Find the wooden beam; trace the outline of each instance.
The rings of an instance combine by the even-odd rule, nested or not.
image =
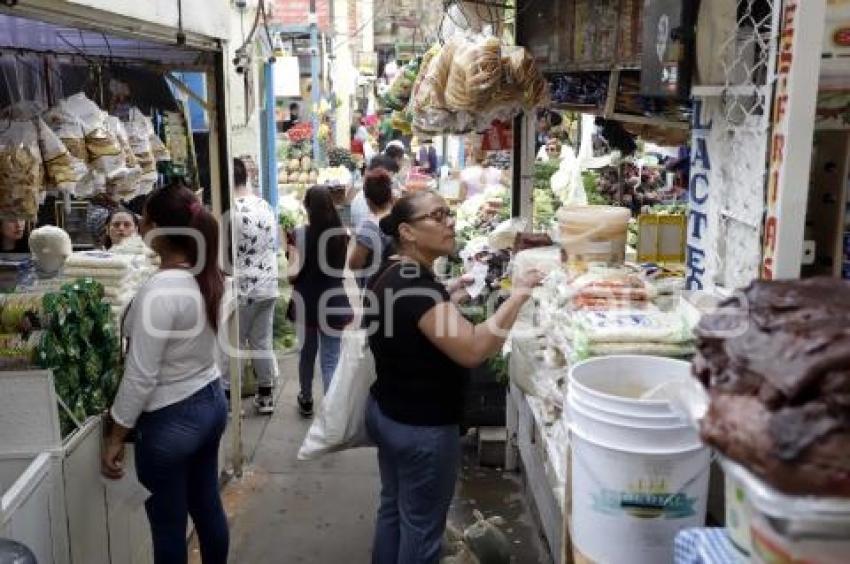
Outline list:
[[[214,119],[212,115],[214,113],[215,109],[214,105],[197,94],[193,91],[184,83],[170,72],[166,72],[164,75],[167,80],[179,90],[202,106],[204,110],[211,114],[210,117],[210,122]]]

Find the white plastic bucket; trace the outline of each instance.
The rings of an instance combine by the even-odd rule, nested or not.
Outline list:
[[[769,486],[756,476],[732,461],[722,459],[722,465],[727,478],[737,483],[745,491],[746,514],[749,519],[748,528],[752,563],[771,564],[778,562],[803,562],[815,564],[846,564],[850,559],[850,500],[839,498],[824,498],[786,495]]]
[[[672,414],[667,416],[662,415],[656,416],[636,416],[618,412],[609,408],[600,407],[586,400],[579,394],[568,394],[568,399],[580,408],[591,411],[619,425],[626,425],[667,428],[681,426],[689,424],[687,420],[681,416]]]
[[[664,358],[622,356],[597,358],[578,364],[571,369],[567,403],[571,434],[572,462],[572,540],[578,552],[592,562],[607,563],[654,564],[672,561],[674,536],[683,528],[703,526],[705,520],[711,451],[702,446],[696,431],[675,413],[666,401],[649,401],[638,399],[642,394],[666,382],[689,376],[689,363]]]
[[[683,450],[692,450],[701,446],[697,430],[682,421],[674,424],[659,425],[653,421],[628,423],[623,419],[590,409],[581,405],[580,400],[569,395],[567,399],[568,417],[571,423],[580,429],[595,442],[616,448],[631,450],[656,452],[663,451],[677,452]]]
[[[593,358],[577,364],[570,370],[568,388],[568,393],[577,397],[583,402],[605,412],[644,418],[663,417],[661,418],[680,417],[671,409],[669,402],[661,400],[639,400],[641,395],[668,382],[691,378],[689,362],[666,358],[635,355],[621,355]]]

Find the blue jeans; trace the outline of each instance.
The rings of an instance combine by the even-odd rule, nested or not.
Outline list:
[[[199,541],[203,564],[226,564],[229,546],[228,526],[219,491],[218,452],[227,417],[227,406],[220,382],[216,380],[191,396],[177,403],[158,410],[141,414],[136,427],[136,463],[139,480],[152,494],[145,505],[151,528],[155,564],[185,564],[187,560],[187,517],[191,515]]]
[[[460,458],[460,436],[458,425],[434,426],[413,426],[400,423],[385,416],[375,400],[370,396],[366,422],[369,434],[378,447],[378,459],[382,486],[373,549],[372,564],[436,564],[440,557],[441,543],[450,504],[454,493]]]
[[[312,400],[312,389],[316,357],[321,350],[320,363],[324,393],[328,390],[340,356],[341,337],[337,335],[330,335],[323,332],[317,327],[306,326],[301,328],[301,347],[299,362],[299,373],[301,397],[307,401]]]

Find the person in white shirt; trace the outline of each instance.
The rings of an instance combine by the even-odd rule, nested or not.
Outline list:
[[[265,200],[256,195],[248,185],[246,165],[239,159],[233,160],[235,190],[232,223],[236,230],[236,256],[234,262],[237,287],[239,322],[239,346],[246,344],[251,357],[253,370],[257,378],[257,393],[254,400],[255,407],[260,414],[270,414],[274,412],[273,389],[277,370],[273,346],[273,329],[274,313],[278,295],[277,233],[278,223],[271,207]]]
[[[477,150],[473,156],[473,164],[462,171],[460,175],[460,200],[464,201],[469,198],[478,194],[482,194],[489,188],[493,186],[500,186],[502,183],[502,171],[486,164],[486,157],[483,151]]]
[[[140,230],[161,258],[161,269],[144,284],[131,304],[123,322],[124,333],[128,338],[123,378],[109,415],[102,457],[102,473],[109,479],[120,479],[124,473],[124,442],[131,430],[135,429],[135,460],[139,481],[152,493],[145,506],[151,529],[155,564],[187,563],[186,520],[191,516],[199,541],[203,564],[226,564],[229,545],[228,527],[219,492],[218,451],[227,418],[227,404],[221,387],[222,356],[216,332],[223,323],[220,312],[224,291],[224,277],[218,265],[219,231],[217,220],[203,207],[188,187],[178,182],[153,192],[146,203]],[[191,230],[196,236],[169,232],[156,233],[156,228]]]

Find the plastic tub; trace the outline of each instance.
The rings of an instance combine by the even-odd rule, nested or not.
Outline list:
[[[570,261],[591,262],[603,262],[611,264],[620,264],[624,263],[628,228],[631,212],[626,208],[611,206],[571,206],[560,209],[557,215],[559,223],[561,243]]]
[[[592,410],[601,416],[619,425],[629,425],[660,428],[668,428],[689,425],[688,421],[684,418],[678,415],[654,415],[638,416],[620,413],[614,410],[606,409],[606,406],[589,403],[579,394],[568,394],[569,400],[576,404],[578,407]]]
[[[764,564],[803,562],[807,564],[846,564],[850,559],[850,499],[807,496],[794,496],[781,493],[741,466],[729,459],[722,459],[721,463],[727,476],[744,489],[747,507],[744,514],[749,516],[749,539],[751,547],[751,561]]]
[[[669,402],[664,400],[644,400],[638,399],[645,393],[671,381],[691,379],[689,362],[659,357],[632,355],[620,355],[594,358],[579,363],[572,367],[569,374],[568,395],[575,395],[584,403],[606,412],[620,414],[624,416],[672,418],[678,418],[679,414],[673,410]]]
[[[578,552],[593,562],[608,563],[652,564],[671,561],[674,538],[681,529],[701,526],[705,523],[711,452],[702,445],[696,431],[675,413],[667,401],[639,399],[643,394],[669,382],[689,377],[689,363],[663,358],[636,356],[599,357],[579,364],[571,368],[567,399],[567,412],[570,423],[572,456],[572,540]]]
[[[681,423],[674,425],[649,425],[638,422],[626,422],[582,406],[573,396],[567,396],[567,413],[570,423],[577,426],[596,442],[614,448],[619,448],[636,452],[677,452],[696,449],[702,447],[697,431],[688,424]]]

